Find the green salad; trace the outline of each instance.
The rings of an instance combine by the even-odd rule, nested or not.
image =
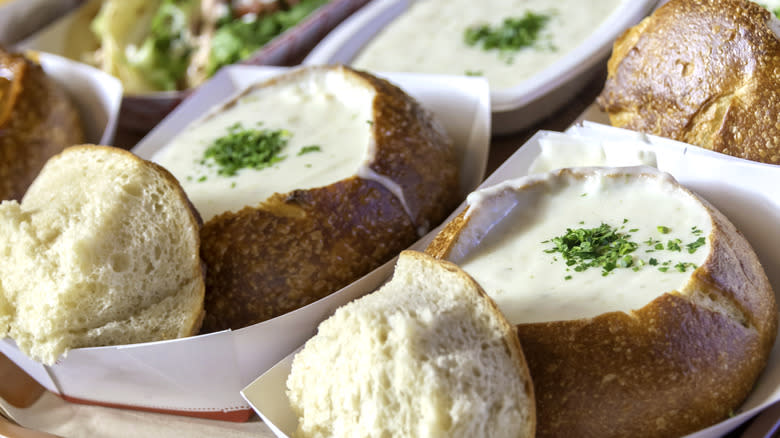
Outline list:
[[[96,51],[83,56],[84,60],[119,78],[127,93],[138,93],[184,89],[196,86],[224,66],[243,60],[285,31],[295,26],[314,11],[328,2],[328,0],[301,0],[296,2],[279,0],[274,4],[257,2],[262,9],[259,13],[248,13],[236,10],[228,0],[208,2],[200,0],[103,0],[99,11],[89,27],[98,40],[100,48]],[[210,11],[205,5],[213,5]]]

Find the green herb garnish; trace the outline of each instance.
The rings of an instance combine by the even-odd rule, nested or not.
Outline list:
[[[303,155],[307,153],[314,152],[320,152],[322,148],[318,145],[308,145],[310,146],[305,146],[301,148],[299,152],[297,154],[298,156]]]
[[[602,267],[602,275],[606,275],[617,267],[625,267],[630,266],[632,257],[628,255],[638,247],[637,243],[627,240],[631,236],[619,232],[608,224],[602,223],[599,227],[587,229],[583,228],[574,229],[568,228],[565,234],[549,240],[555,247],[544,251],[549,254],[557,252],[562,255],[567,266],[572,266],[577,273],[592,267]]]
[[[538,40],[542,31],[550,19],[550,14],[538,14],[527,10],[523,17],[517,18],[505,18],[501,25],[493,27],[487,24],[469,27],[464,31],[464,42],[471,47],[481,45],[482,50],[497,50],[504,54],[518,51],[523,48],[533,46]],[[511,63],[511,57],[505,60]]]
[[[483,76],[483,72],[478,70],[466,70],[465,73],[466,76]]]
[[[616,268],[629,268],[636,272],[646,265],[655,266],[662,272],[667,272],[672,268],[680,272],[686,272],[689,268],[696,269],[695,263],[669,260],[661,261],[654,257],[644,259],[633,254],[641,245],[631,240],[632,233],[638,232],[640,228],[630,228],[626,234],[623,230],[627,228],[628,219],[623,219],[619,226],[614,227],[604,223],[595,228],[587,228],[567,229],[565,234],[541,242],[545,244],[553,244],[552,248],[544,249],[545,253],[560,253],[566,265],[566,271],[581,272],[592,267],[602,268],[602,275],[606,276]],[[670,239],[665,243],[651,237],[642,242],[646,252],[666,251],[681,252],[683,243],[679,238]],[[696,240],[684,245],[689,253],[693,254],[697,249],[706,244],[706,238],[700,235]],[[665,235],[672,230],[665,226],[658,226],[657,230]],[[690,233],[694,236],[702,234],[701,230],[693,226]],[[557,257],[553,257],[553,262],[557,262]],[[579,221],[580,226],[585,221]],[[567,280],[572,276],[567,275]]]
[[[219,166],[218,175],[233,176],[242,168],[262,169],[268,167],[286,158],[278,153],[285,147],[291,134],[285,130],[251,129],[244,128],[239,122],[228,128],[228,134],[219,138],[205,150],[204,158],[209,166],[211,160]]]
[[[693,254],[697,249],[705,244],[705,238],[703,237],[699,237],[696,241],[686,244],[686,247],[689,253]]]

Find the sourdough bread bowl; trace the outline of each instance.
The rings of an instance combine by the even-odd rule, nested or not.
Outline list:
[[[18,53],[12,53],[0,47],[0,68],[5,72],[0,79],[0,200],[12,199],[19,200],[47,160],[67,147],[85,142],[81,119],[77,109],[65,91],[45,73],[38,63]]]
[[[318,327],[318,332],[295,356],[287,381],[288,397],[299,418],[296,437],[381,436],[406,437],[429,436],[465,437],[533,437],[535,426],[534,390],[516,332],[477,283],[456,265],[413,251],[404,251],[399,256],[392,279],[378,290],[341,307]]]
[[[203,318],[204,276],[199,253],[200,220],[177,181],[163,168],[121,149],[103,146],[83,145],[68,148],[48,161],[21,201],[4,201],[0,205],[0,336],[13,338],[20,350],[35,360],[51,365],[63,354],[73,348],[125,344],[172,339],[197,334]]]
[[[430,113],[406,93],[386,80],[342,66],[300,68],[249,88],[193,123],[152,158],[176,175],[206,222],[202,232],[202,256],[207,265],[206,317],[203,331],[240,328],[278,316],[317,300],[345,286],[393,257],[446,217],[458,202],[458,171],[451,140]],[[238,168],[234,174],[207,156],[209,148],[236,135],[247,135],[267,140],[281,147],[255,168]]]
[[[604,89],[597,101],[615,126],[663,136],[734,156],[765,163],[780,164],[780,126],[777,122],[780,104],[780,22],[771,12],[755,3],[745,0],[671,0],[616,40],[608,66],[608,75]]]
[[[621,437],[626,436],[663,437],[684,435],[726,419],[745,399],[765,365],[774,342],[777,325],[777,309],[773,291],[755,253],[740,232],[709,203],[676,183],[673,178],[647,167],[566,169],[510,181],[470,194],[467,208],[444,228],[425,252],[455,262],[479,282],[517,329],[534,382],[537,405],[537,436]]]

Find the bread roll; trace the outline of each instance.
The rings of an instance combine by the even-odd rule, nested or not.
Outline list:
[[[458,264],[478,281],[512,323],[516,324],[534,382],[537,405],[537,437],[678,437],[725,420],[745,400],[768,360],[777,332],[777,307],[773,290],[752,248],[735,226],[709,203],[682,187],[670,176],[646,167],[568,169],[505,182],[470,195],[467,209],[443,229],[426,252]]]
[[[319,327],[318,332],[295,357],[287,383],[289,400],[300,418],[296,437],[360,437],[369,436],[416,437],[533,437],[535,424],[533,388],[515,331],[477,284],[455,265],[433,259],[421,253],[405,251],[399,257],[392,280],[376,292],[343,306]]]
[[[71,147],[49,160],[20,203],[6,200],[0,206],[0,336],[11,336],[21,350],[36,360],[52,365],[68,349],[171,339],[195,334],[199,329],[203,314],[204,280],[199,254],[199,220],[176,180],[164,169],[120,149],[96,146]]]
[[[179,179],[206,221],[202,233],[204,261],[208,264],[205,331],[236,329],[276,317],[327,296],[373,270],[403,250],[446,217],[459,202],[458,171],[452,142],[433,116],[408,94],[386,80],[341,66],[321,66],[298,69],[252,86],[188,127],[153,158],[168,169]],[[259,169],[244,167],[232,175],[218,174],[219,166],[203,158],[208,146],[231,136],[228,131],[258,127],[276,131],[291,138],[279,153],[284,159]],[[317,151],[301,154],[308,145]]]
[[[0,70],[4,72],[0,77],[0,200],[12,199],[19,200],[42,167],[48,159],[68,146],[83,143],[84,136],[79,113],[67,94],[51,79],[47,77],[41,66],[19,54],[7,52],[0,47]]]
[[[613,52],[608,64],[608,78],[598,103],[608,114],[613,125],[678,140],[734,156],[765,163],[780,164],[780,76],[776,73],[780,67],[780,22],[767,10],[755,3],[745,0],[672,0],[623,35],[615,42]]]

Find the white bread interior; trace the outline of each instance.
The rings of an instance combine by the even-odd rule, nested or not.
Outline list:
[[[477,284],[464,272],[451,263],[438,261],[420,253],[405,251],[399,257],[392,280],[376,292],[343,306],[319,326],[318,332],[295,357],[287,383],[290,402],[300,419],[296,437],[350,436],[437,437],[510,437],[533,436],[535,428],[535,406],[532,385],[515,331]]]
[[[199,255],[199,222],[177,182],[167,171],[120,149],[106,147],[82,146],[68,149],[48,162],[20,203],[5,200],[0,206],[0,336],[11,336],[25,354],[49,365],[70,348],[125,344],[189,336],[199,330],[203,311],[204,280]]]

